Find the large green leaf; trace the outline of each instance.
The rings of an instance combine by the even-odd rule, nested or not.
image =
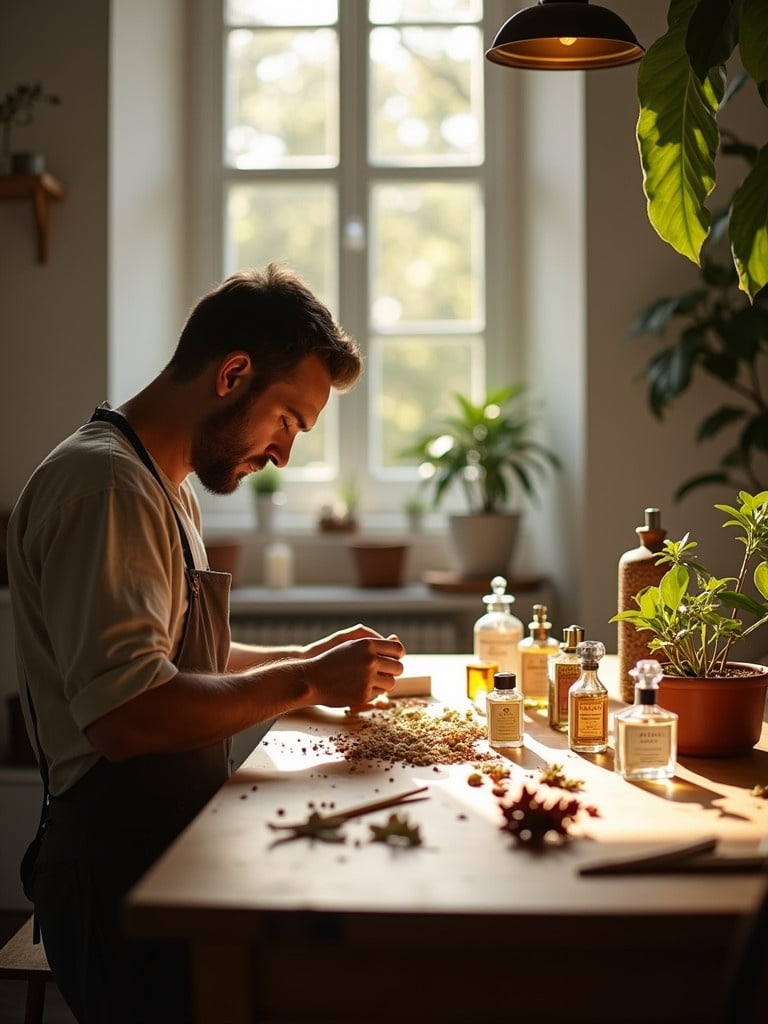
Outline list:
[[[730,220],[730,234],[733,257],[739,276],[739,286],[753,301],[755,296],[768,281],[768,144],[760,152],[753,167],[734,195]]]
[[[651,46],[640,63],[638,77],[640,108],[637,130],[649,220],[661,238],[694,263],[699,263],[701,247],[709,231],[711,215],[704,204],[714,186],[716,177],[715,162],[719,140],[716,113],[724,92],[725,76],[722,67],[713,68],[702,83],[693,72],[686,49],[686,37],[690,12],[695,9],[698,0],[672,0],[669,31]]]
[[[755,83],[763,103],[768,106],[768,4],[763,0],[744,0],[739,39],[739,51],[744,68]]]
[[[698,78],[703,82],[712,67],[727,63],[736,45],[744,0],[701,0],[692,12],[687,32],[686,47],[692,67]]]

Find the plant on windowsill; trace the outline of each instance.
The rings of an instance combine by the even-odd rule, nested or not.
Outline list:
[[[254,497],[257,525],[260,531],[267,533],[272,531],[276,504],[276,496],[281,493],[281,481],[280,472],[274,464],[270,462],[263,468],[249,475],[247,479]]]
[[[627,622],[650,635],[649,650],[662,664],[665,673],[660,685],[659,704],[678,714],[678,748],[683,755],[720,756],[748,753],[760,738],[768,676],[768,667],[731,660],[733,648],[768,622],[768,490],[753,494],[740,490],[737,505],[715,504],[726,517],[723,527],[736,527],[743,550],[737,576],[717,577],[694,556],[697,543],[686,534],[680,541],[665,540],[656,563],[669,566],[658,585],[646,587],[632,597],[637,607],[617,613],[610,622]],[[745,589],[750,583],[753,594]]]
[[[0,102],[0,129],[2,133],[0,145],[0,174],[17,173],[40,174],[45,170],[45,162],[42,154],[32,153],[11,152],[11,134],[13,126],[27,125],[33,120],[36,104],[43,102],[58,106],[61,102],[58,96],[44,92],[41,82],[17,84],[12,92],[8,92]]]
[[[355,532],[358,527],[358,521],[357,514],[360,495],[357,480],[352,476],[340,482],[338,499],[332,504],[321,507],[318,523],[321,532]]]
[[[479,405],[464,396],[454,392],[458,414],[439,417],[430,431],[400,453],[402,458],[418,463],[423,488],[432,492],[432,506],[437,509],[452,488],[462,491],[468,510],[465,514],[452,513],[447,518],[461,577],[491,577],[498,574],[506,575],[514,552],[521,509],[521,498],[536,499],[540,478],[547,471],[561,469],[560,457],[533,436],[536,417],[524,384],[514,384],[505,388],[488,392]]]

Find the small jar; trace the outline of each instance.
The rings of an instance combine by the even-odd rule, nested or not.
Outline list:
[[[497,672],[494,676],[494,687],[487,697],[487,731],[488,741],[491,746],[499,748],[520,748],[523,744],[524,731],[523,712],[523,696],[517,688],[516,674],[511,672]]]

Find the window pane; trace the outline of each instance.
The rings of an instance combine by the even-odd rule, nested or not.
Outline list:
[[[416,336],[410,337],[377,339],[374,343],[370,387],[378,393],[372,400],[372,445],[375,465],[383,469],[416,464],[415,460],[404,460],[398,453],[425,432],[436,414],[454,411],[451,395],[455,390],[465,394],[480,394],[483,388],[483,345],[479,338],[428,338]]]
[[[333,187],[322,183],[284,184],[237,184],[229,187],[226,232],[226,275],[244,267],[265,265],[270,261],[281,260],[298,272],[332,310],[336,309],[338,292],[336,247],[337,227],[336,195]],[[333,401],[315,427],[308,435],[301,434],[295,443],[290,465],[294,468],[332,464],[336,463],[335,426],[336,409]]]
[[[225,17],[227,24],[275,25],[317,25],[334,23],[337,18],[337,0],[282,0],[278,3],[273,0],[227,0]]]
[[[227,76],[226,161],[231,166],[242,168],[301,167],[329,167],[338,163],[338,35],[333,29],[256,31],[237,29],[228,35]]]
[[[370,40],[369,141],[371,160],[374,164],[424,165],[478,164],[483,155],[482,112],[482,74],[483,44],[481,32],[471,25],[451,28],[380,28],[372,30]]]
[[[382,24],[423,20],[436,22],[449,21],[466,21],[479,20],[482,15],[482,0],[370,0],[369,15],[371,22]]]
[[[391,330],[405,322],[430,321],[460,321],[456,328],[482,326],[484,303],[482,283],[484,279],[482,197],[478,186],[468,182],[436,183],[391,184],[374,186],[371,200],[371,321],[378,329]]]
[[[334,309],[337,299],[336,256],[337,218],[335,190],[332,186],[321,183],[280,184],[276,183],[235,184],[229,188],[226,233],[226,268],[228,274],[243,266],[261,266],[273,260],[282,260],[302,275],[323,300]]]

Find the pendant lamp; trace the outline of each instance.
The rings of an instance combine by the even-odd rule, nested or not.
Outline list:
[[[642,58],[645,51],[624,21],[610,10],[584,0],[538,0],[535,6],[523,9],[513,16],[501,27],[485,56],[490,62],[512,67],[547,70],[571,70],[613,67],[634,63]]]

